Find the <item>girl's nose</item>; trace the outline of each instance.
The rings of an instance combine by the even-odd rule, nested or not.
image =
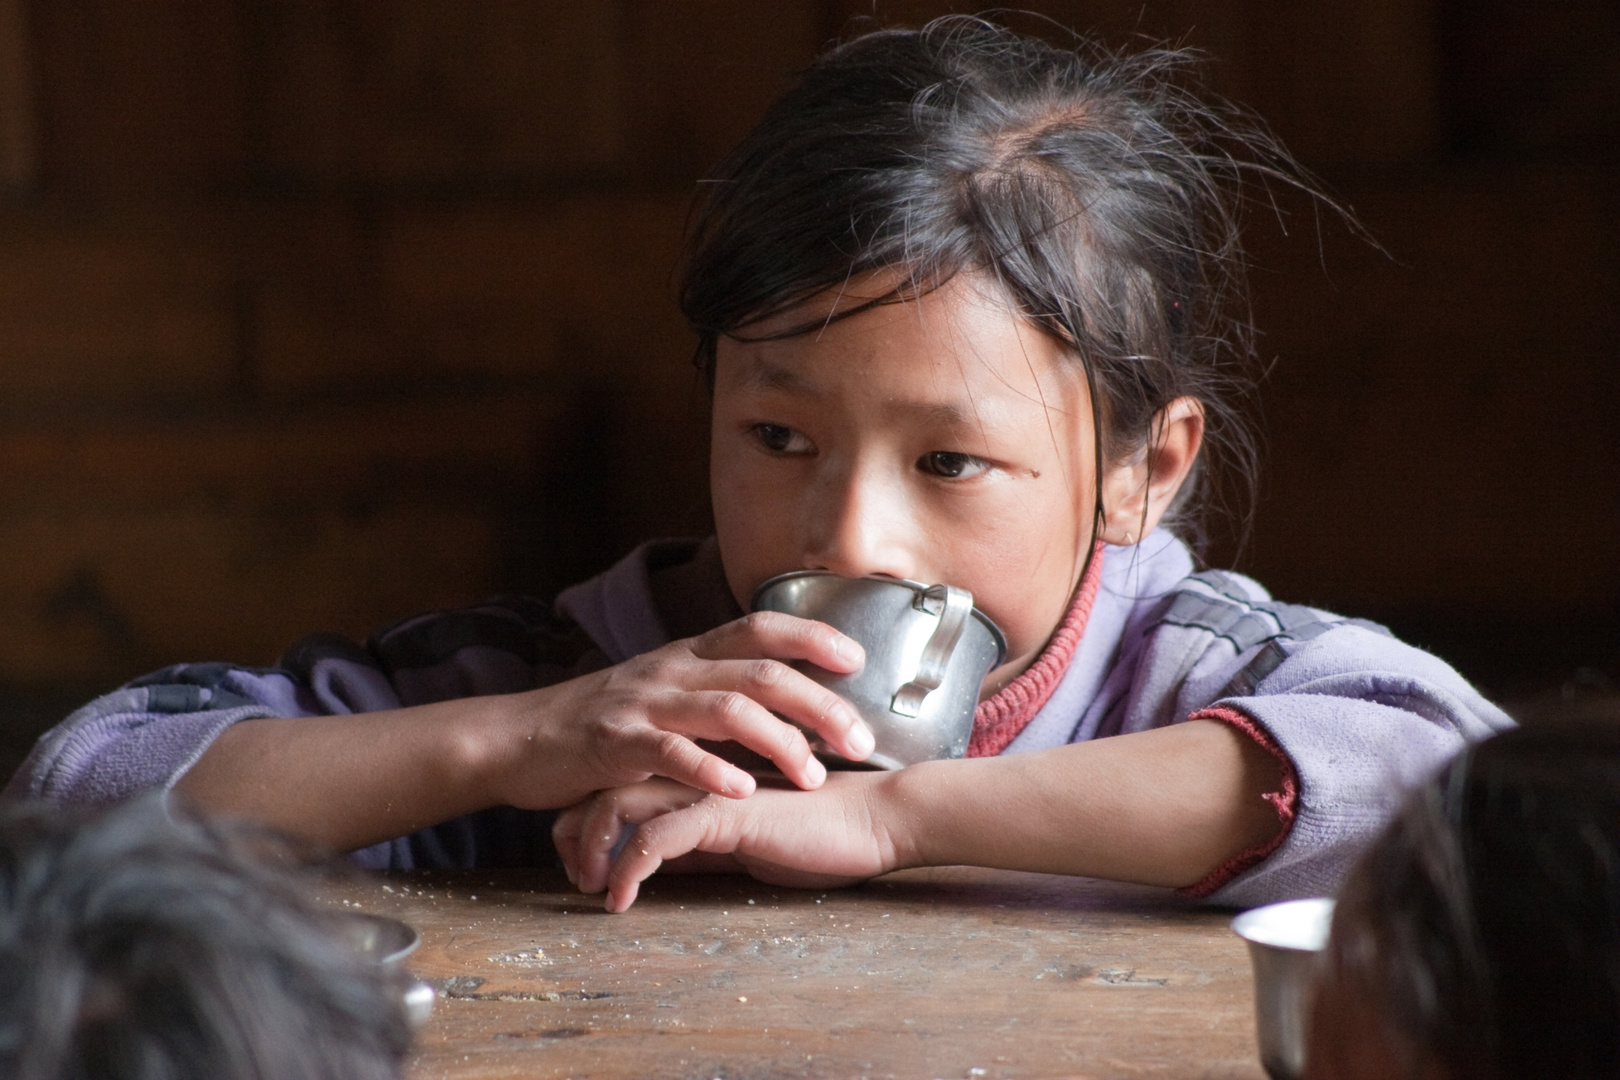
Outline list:
[[[916,553],[918,540],[902,483],[853,469],[844,475],[826,477],[805,509],[803,562],[806,569],[824,569],[850,578],[875,574],[906,578],[917,575]]]

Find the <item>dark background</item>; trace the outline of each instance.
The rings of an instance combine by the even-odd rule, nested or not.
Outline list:
[[[861,0],[0,0],[0,771],[73,701],[182,658],[272,663],[283,645],[317,627],[361,635],[379,621],[508,589],[547,592],[608,564],[643,537],[705,528],[704,399],[687,362],[692,344],[671,301],[671,278],[693,181],[754,121],[788,74],[875,9]],[[1613,0],[1168,0],[1029,3],[1029,7],[1116,45],[1163,38],[1207,49],[1213,87],[1252,106],[1359,215],[1387,256],[1295,200],[1251,217],[1256,317],[1270,369],[1260,399],[1269,450],[1254,538],[1237,563],[1283,597],[1385,620],[1507,700],[1550,700],[1602,685],[1620,662],[1620,210],[1620,9]],[[877,23],[909,22],[973,5],[878,0]]]

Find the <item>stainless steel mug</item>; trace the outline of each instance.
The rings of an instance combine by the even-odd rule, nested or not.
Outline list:
[[[1232,929],[1248,943],[1253,964],[1257,1035],[1262,1064],[1273,1080],[1296,1080],[1304,1074],[1311,989],[1319,953],[1327,943],[1334,905],[1332,899],[1312,898],[1274,904],[1244,912],[1233,920]]]
[[[386,968],[398,967],[421,944],[420,934],[416,929],[398,919],[367,913],[342,912],[343,921],[338,924],[340,935],[361,954]],[[414,978],[404,992],[404,1002],[409,1023],[413,1029],[419,1029],[431,1017],[437,996],[434,986],[424,980]]]
[[[881,576],[849,578],[822,571],[796,571],[769,579],[755,591],[751,609],[777,611],[828,623],[864,646],[866,665],[854,675],[840,675],[804,662],[794,665],[856,706],[874,733],[876,748],[864,765],[892,770],[926,760],[961,757],[966,751],[982,680],[1005,659],[1006,639],[992,621],[974,607],[972,593],[962,589]],[[819,756],[836,764],[847,762],[813,735],[811,744]]]

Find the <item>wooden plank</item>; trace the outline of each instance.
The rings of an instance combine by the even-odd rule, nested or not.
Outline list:
[[[496,183],[610,170],[621,162],[628,148],[625,84],[627,76],[618,5],[589,0],[554,0],[546,5],[510,0],[469,5],[450,0],[354,3],[349,0],[294,0],[254,6],[249,46],[258,78],[250,90],[263,169],[303,184],[433,184]]]
[[[51,423],[20,430],[0,429],[0,521],[42,508],[83,508],[138,512],[157,506],[301,503],[389,502],[427,493],[449,506],[483,505],[525,488],[540,463],[545,439],[558,420],[554,402],[532,393],[514,392],[499,396],[323,404],[258,412],[222,410],[182,420],[148,417],[114,424],[99,418],[77,424]]]
[[[1278,361],[1264,388],[1269,456],[1254,548],[1245,568],[1277,594],[1356,613],[1466,602],[1501,611],[1582,607],[1620,598],[1620,369],[1613,361],[1620,311],[1610,298],[1620,274],[1620,222],[1608,177],[1584,170],[1537,168],[1486,181],[1439,175],[1369,179],[1342,192],[1392,254],[1388,258],[1329,223],[1321,249],[1307,208],[1291,202],[1293,238],[1283,238],[1256,214],[1255,312],[1264,359]]]
[[[405,503],[350,507],[294,503],[278,506],[156,505],[143,512],[93,507],[0,518],[0,549],[11,554],[0,567],[0,674],[8,683],[39,684],[93,680],[113,684],[173,662],[209,660],[269,665],[294,641],[315,630],[335,630],[359,639],[382,622],[427,609],[472,604],[494,592],[494,561],[500,537],[487,514],[443,503]]]
[[[243,87],[241,10],[252,5],[205,0],[50,0],[28,4],[37,107],[41,184],[52,191],[119,200],[160,194],[197,196],[234,188],[244,180],[249,122],[242,109]]]
[[[398,874],[345,886],[334,898],[417,925],[424,943],[408,964],[444,991],[434,1015],[421,1033],[409,1074],[414,1077],[1032,1077],[1261,1077],[1253,1034],[1251,973],[1245,947],[1227,928],[1228,916],[1159,890],[1043,875],[952,868],[900,873],[853,889],[813,893],[767,886],[742,877],[654,877],[630,912],[612,917],[553,872]]]
[[[1434,0],[1359,0],[1355,3],[1326,5],[1303,0],[1247,5],[1249,18],[1246,33],[1247,80],[1253,94],[1250,102],[1298,156],[1313,168],[1337,170],[1424,160],[1438,148],[1440,133]]]
[[[230,223],[206,214],[167,218],[152,214],[83,215],[74,219],[17,211],[0,222],[0,413],[41,415],[44,410],[81,402],[127,404],[132,401],[187,401],[218,394],[232,386],[238,337],[231,285]]]
[[[788,85],[795,73],[809,64],[824,43],[825,4],[814,0],[776,0],[766,5],[753,0],[626,0],[625,26],[635,138],[640,167],[683,184],[710,171],[761,118],[770,101]]]
[[[265,279],[259,309],[259,376],[267,393],[301,398],[330,387],[444,375],[486,378],[618,378],[660,390],[689,383],[692,339],[671,297],[687,203],[681,194],[583,194],[541,201],[438,206],[403,204],[364,221],[338,214],[264,223],[255,242],[255,272]]]
[[[36,175],[37,157],[31,51],[28,46],[27,0],[0,0],[0,186],[13,190],[25,189],[32,185]]]

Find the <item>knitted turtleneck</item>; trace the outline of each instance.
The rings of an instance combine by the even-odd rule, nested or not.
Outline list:
[[[1029,667],[990,698],[978,704],[966,757],[988,757],[998,755],[1017,737],[1051,697],[1069,667],[1083,635],[1100,584],[1105,546],[1099,541],[1094,548],[1090,562],[1069,609],[1045,648]]]

